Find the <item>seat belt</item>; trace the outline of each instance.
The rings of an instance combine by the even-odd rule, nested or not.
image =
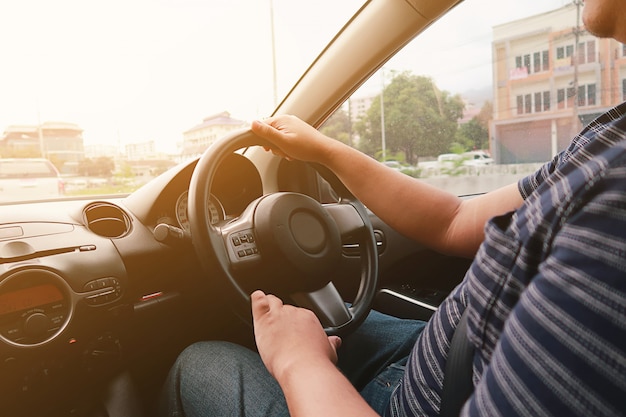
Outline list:
[[[444,375],[440,417],[458,417],[463,406],[472,393],[474,389],[472,378],[473,376],[473,364],[474,348],[467,336],[468,307],[463,313],[453,335],[445,367]]]

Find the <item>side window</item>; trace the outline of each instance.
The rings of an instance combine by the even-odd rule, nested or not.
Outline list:
[[[572,28],[576,24],[577,12],[575,5],[568,4],[558,7],[538,3],[527,11],[526,17],[520,18],[495,5],[490,5],[491,31],[478,28],[466,19],[475,2],[466,0],[410,43],[349,98],[323,128],[330,135],[346,142],[394,169],[459,195],[482,193],[514,182],[533,173],[569,144],[573,135],[609,106],[618,105],[626,96],[626,65],[623,61],[625,45],[600,60],[600,51],[616,50],[611,40],[596,38],[586,32],[581,39]],[[618,68],[621,75],[619,84],[610,81]],[[552,22],[548,30],[545,22]]]

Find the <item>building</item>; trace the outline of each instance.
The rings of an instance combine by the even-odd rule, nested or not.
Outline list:
[[[493,57],[494,118],[491,125],[491,152],[498,163],[518,163],[546,161],[569,144],[574,134],[584,125],[603,112],[626,99],[626,46],[612,39],[598,39],[584,30],[580,23],[581,2],[578,1],[555,10],[493,27]]]
[[[45,122],[39,125],[14,125],[7,127],[0,141],[0,154],[6,157],[43,157],[51,160],[60,168],[65,164],[75,164],[84,159],[83,130],[76,124],[64,122]]]
[[[154,159],[157,155],[155,143],[152,139],[151,141],[138,142],[125,145],[125,153],[126,159],[131,160],[135,160]]]
[[[226,112],[223,112],[207,117],[203,120],[201,124],[197,125],[183,133],[183,139],[181,157],[185,159],[196,157],[200,155],[216,140],[233,131],[241,129],[247,126],[247,122],[235,119],[230,117],[230,113]]]

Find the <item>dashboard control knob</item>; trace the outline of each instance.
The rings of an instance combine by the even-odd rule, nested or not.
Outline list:
[[[40,312],[37,312],[30,315],[25,319],[24,324],[24,331],[27,336],[36,337],[42,336],[47,333],[51,326],[51,322],[49,318],[44,314]]]

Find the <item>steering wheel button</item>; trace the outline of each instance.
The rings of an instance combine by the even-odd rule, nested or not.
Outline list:
[[[239,238],[240,237],[234,236],[233,235],[232,240],[233,244],[236,246],[242,245],[241,244],[241,242]]]
[[[245,251],[243,250],[241,250],[237,252],[238,256],[241,257],[245,257],[246,255]]]

